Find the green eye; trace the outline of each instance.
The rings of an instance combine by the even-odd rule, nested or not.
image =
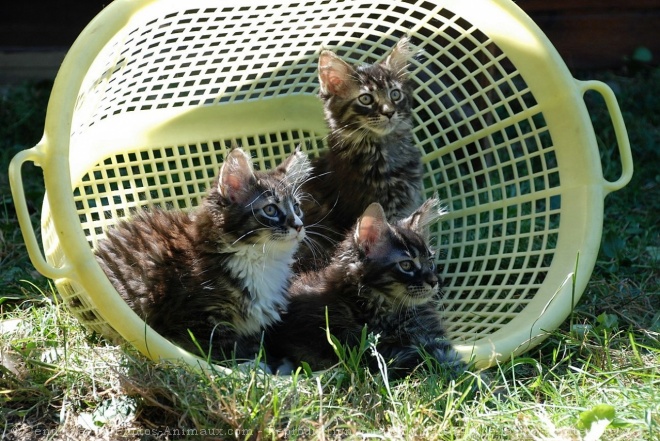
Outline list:
[[[401,270],[405,272],[409,272],[414,268],[414,264],[413,261],[409,260],[405,260],[398,263]]]
[[[278,209],[275,204],[271,204],[266,206],[262,209],[262,210],[266,216],[273,217],[277,215],[278,213]]]
[[[395,102],[400,100],[402,98],[402,94],[401,90],[397,89],[394,89],[390,91],[390,99]]]
[[[359,103],[366,106],[373,104],[374,100],[373,96],[369,93],[365,93],[361,95],[358,98]]]

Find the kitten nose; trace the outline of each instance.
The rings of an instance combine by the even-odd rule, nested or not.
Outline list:
[[[438,276],[432,273],[430,274],[428,274],[425,278],[425,282],[429,284],[430,286],[435,287],[438,283]]]
[[[395,110],[390,106],[386,104],[385,103],[382,107],[381,105],[380,113],[390,119],[392,118],[395,112]]]
[[[294,216],[291,220],[290,218],[290,224],[292,228],[296,230],[298,233],[302,230],[303,226],[303,222],[302,221],[298,216]]]

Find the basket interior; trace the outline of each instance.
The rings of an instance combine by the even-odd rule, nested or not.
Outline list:
[[[76,102],[71,141],[73,195],[81,226],[92,248],[107,228],[136,209],[157,205],[186,210],[198,204],[232,142],[242,146],[253,156],[257,167],[272,167],[301,143],[312,156],[326,147],[317,76],[317,56],[322,47],[334,48],[345,59],[358,63],[378,60],[406,33],[419,52],[409,67],[414,83],[414,140],[424,154],[426,195],[437,192],[451,212],[433,231],[446,286],[443,305],[449,334],[458,341],[474,341],[505,328],[537,295],[548,295],[544,283],[555,257],[562,206],[560,175],[555,146],[542,109],[520,71],[487,34],[450,10],[424,1],[395,2],[385,5],[354,1],[313,1],[282,6],[265,4],[189,7],[141,14],[105,46],[88,72]],[[85,313],[81,320],[105,333],[109,332],[87,300],[84,288],[68,280],[59,285],[73,310]],[[45,236],[54,235],[51,221],[45,220]],[[240,105],[245,107],[239,117],[231,116]],[[45,251],[56,261],[57,250]]]

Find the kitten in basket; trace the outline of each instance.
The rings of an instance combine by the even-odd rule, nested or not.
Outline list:
[[[142,212],[120,222],[107,232],[107,238],[100,241],[95,252],[98,261],[111,282],[130,307],[157,332],[188,351],[209,355],[215,360],[231,358],[252,359],[259,350],[262,330],[278,321],[285,307],[293,257],[305,235],[302,212],[300,208],[300,189],[310,170],[310,163],[306,155],[297,150],[276,168],[263,172],[254,170],[249,155],[236,147],[227,156],[213,185],[200,206],[189,212],[157,209]]]
[[[303,205],[310,235],[318,236],[314,249],[301,248],[299,269],[310,269],[324,266],[335,245],[352,226],[357,219],[372,202],[379,202],[388,219],[400,219],[410,214],[422,201],[422,157],[418,148],[413,144],[411,111],[413,100],[408,68],[411,52],[408,41],[405,37],[380,61],[373,64],[355,66],[346,62],[330,50],[322,50],[319,60],[320,97],[323,103],[326,122],[329,128],[328,150],[313,161],[313,177],[303,187],[311,196]]]
[[[444,212],[439,209],[439,200],[435,197],[428,200],[407,218],[390,224],[381,206],[377,202],[369,205],[353,228],[338,247],[329,265],[322,270],[301,274],[292,281],[289,306],[281,321],[266,331],[264,343],[268,363],[272,370],[286,374],[305,361],[314,370],[326,369],[338,363],[338,357],[328,341],[326,330],[342,344],[353,347],[360,346],[362,331],[366,324],[368,333],[379,334],[376,348],[388,365],[390,378],[405,376],[424,361],[423,353],[428,354],[452,375],[458,375],[468,368],[448,340],[438,308],[440,280],[436,273],[433,251],[429,247],[429,225],[435,222]],[[378,359],[371,357],[368,365],[373,371],[378,369]]]

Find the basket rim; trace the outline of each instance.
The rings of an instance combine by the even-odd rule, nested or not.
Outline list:
[[[564,319],[585,288],[593,268],[600,241],[604,196],[603,181],[597,149],[588,148],[597,144],[583,100],[579,87],[554,48],[541,31],[519,7],[509,0],[475,0],[468,2],[457,0],[434,1],[438,7],[448,8],[480,29],[489,29],[488,35],[520,69],[531,89],[538,93],[537,102],[545,104],[548,127],[557,127],[557,146],[585,145],[580,151],[583,159],[574,162],[576,152],[557,148],[557,159],[564,172],[562,178],[563,194],[573,194],[572,198],[562,197],[562,212],[565,199],[569,208],[591,220],[578,225],[562,220],[558,239],[570,244],[572,250],[583,250],[577,267],[574,258],[562,257],[563,265],[553,265],[548,279],[556,280],[558,289],[553,301],[562,305],[558,316],[543,314],[548,300],[536,299],[530,311],[539,313],[531,328],[522,326],[514,333],[497,332],[467,344],[459,344],[458,348],[466,356],[475,356],[478,366],[485,367],[513,353],[522,353],[541,340],[547,329],[555,329]],[[67,277],[86,287],[94,287],[88,292],[100,313],[121,336],[150,358],[181,359],[198,367],[201,359],[180,349],[153,331],[123,302],[95,260],[80,226],[73,198],[69,150],[72,117],[78,90],[82,85],[87,68],[94,62],[96,55],[119,30],[148,14],[151,8],[158,10],[181,6],[176,0],[115,0],[98,15],[82,32],[67,55],[57,76],[47,111],[44,143],[40,145],[43,159],[44,178],[49,206],[58,208],[53,220],[63,250],[71,270]],[[577,269],[579,276],[574,289],[565,283],[566,275]],[[218,4],[205,0],[198,0],[197,5]],[[534,62],[521,58],[532,53]],[[515,323],[530,321],[521,315]],[[243,0],[245,4],[254,5],[254,1]],[[194,8],[189,2],[184,8]],[[565,249],[557,244],[557,251]],[[358,0],[364,3],[373,3],[367,0]],[[259,0],[269,5],[268,0]]]

